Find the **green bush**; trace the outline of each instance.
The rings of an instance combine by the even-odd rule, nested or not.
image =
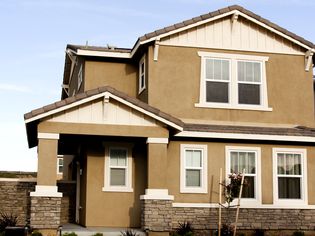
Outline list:
[[[122,236],[138,236],[137,232],[134,231],[130,229],[128,229],[126,230],[121,232]]]
[[[92,236],[103,236],[103,233],[95,233],[97,234],[93,234]]]
[[[195,234],[193,232],[194,230],[190,222],[185,222],[183,223],[179,223],[179,226],[176,228],[175,235],[180,236],[191,236]]]
[[[61,235],[66,236],[76,236],[78,235],[74,232],[68,233],[68,232]]]
[[[0,232],[3,232],[7,226],[16,226],[18,219],[18,217],[16,215],[4,213],[5,212],[0,212]]]
[[[32,232],[31,235],[32,236],[42,236],[42,233],[36,230]]]
[[[306,234],[302,231],[295,231],[294,233],[293,231],[293,236],[303,236]]]

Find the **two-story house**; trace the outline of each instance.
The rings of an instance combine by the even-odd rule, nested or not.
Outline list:
[[[219,172],[222,167],[224,175],[245,170],[246,184],[241,202],[240,229],[314,229],[315,223],[315,150],[314,98],[312,72],[315,48],[314,44],[239,6],[230,6],[153,32],[140,37],[131,49],[68,45],[66,49],[62,96],[62,100],[27,113],[25,119],[29,147],[38,147],[38,175],[36,191],[31,193],[32,202],[31,225],[38,228],[53,228],[58,226],[61,194],[56,187],[56,155],[72,156],[73,160],[67,168],[77,183],[76,222],[84,226],[127,227],[139,227],[150,232],[167,233],[176,227],[178,222],[191,221],[195,230],[216,229],[218,218],[219,186]],[[41,217],[49,208],[53,214]]]

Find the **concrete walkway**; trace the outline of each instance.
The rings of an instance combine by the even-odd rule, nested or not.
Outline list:
[[[67,233],[75,232],[78,236],[91,236],[97,233],[103,233],[103,236],[122,236],[122,233],[120,232],[123,232],[127,230],[126,228],[115,228],[95,227],[88,227],[88,228],[80,226],[81,225],[71,224],[64,224],[62,228],[62,234]],[[146,233],[142,231],[139,229],[131,229],[132,231],[137,233],[137,236],[146,236]]]

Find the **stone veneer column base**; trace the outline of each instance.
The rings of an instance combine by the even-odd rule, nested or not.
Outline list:
[[[31,227],[37,229],[54,229],[56,230],[60,224],[61,206],[61,198],[59,197],[45,197],[31,196],[31,217],[30,224],[31,222]]]

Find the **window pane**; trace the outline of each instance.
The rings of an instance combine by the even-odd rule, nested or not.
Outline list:
[[[238,167],[238,153],[236,152],[231,152],[231,173],[237,173],[239,172]]]
[[[260,103],[260,85],[254,84],[239,84],[238,86],[239,92],[238,90],[239,100],[239,104],[248,104],[259,105]]]
[[[185,159],[186,163],[185,162],[186,166],[187,167],[191,167],[193,164],[193,150],[187,150],[185,151],[185,155],[186,161]]]
[[[253,78],[254,71],[253,70],[253,64],[250,62],[245,62],[245,71],[246,75],[245,77],[245,81],[252,82],[253,82],[254,79]]]
[[[301,155],[299,154],[294,154],[294,173],[295,175],[299,175],[303,174],[301,172]]]
[[[279,152],[277,159],[278,170],[278,174],[285,174],[285,155],[280,153]]]
[[[127,151],[124,149],[111,149],[110,152],[110,165],[113,166],[126,166],[127,162]]]
[[[249,152],[248,155],[248,161],[247,172],[245,173],[254,174],[256,173],[255,166],[255,153],[253,152]]]
[[[239,152],[239,161],[238,172],[243,172],[244,168],[247,174],[246,163],[246,153],[244,152]]]
[[[245,63],[240,61],[238,63],[238,81],[245,81]]]
[[[301,199],[301,187],[300,178],[290,177],[279,177],[278,180],[278,190],[279,198],[282,199]]]
[[[186,150],[186,167],[200,167],[202,166],[201,161],[202,163],[201,158],[201,150]]]
[[[242,198],[255,198],[255,192],[254,188],[255,182],[255,177],[253,176],[245,176],[244,179],[245,184],[243,186]]]
[[[254,82],[261,82],[261,64],[259,63],[254,63]]]
[[[229,101],[229,94],[228,96],[229,90],[229,83],[223,82],[213,82],[207,81],[206,84],[206,102],[211,102],[228,103]]]
[[[250,62],[238,61],[238,81],[247,82],[261,82],[261,64],[257,62]]]
[[[221,60],[213,60],[214,62],[214,79],[217,80],[222,80],[222,75],[221,64]]]
[[[113,186],[124,186],[126,185],[125,181],[125,177],[126,171],[125,169],[111,168],[110,171],[110,185]]]
[[[213,61],[215,60],[211,59],[206,59],[206,79],[212,79],[210,80],[214,79],[213,74]]]
[[[222,61],[222,80],[224,80],[228,81],[229,79],[229,61],[223,60]]]
[[[229,80],[229,62],[228,60],[212,59],[206,59],[206,79],[213,80]]]
[[[186,170],[186,186],[189,187],[199,187],[201,186],[200,173],[202,171],[198,170]]]

